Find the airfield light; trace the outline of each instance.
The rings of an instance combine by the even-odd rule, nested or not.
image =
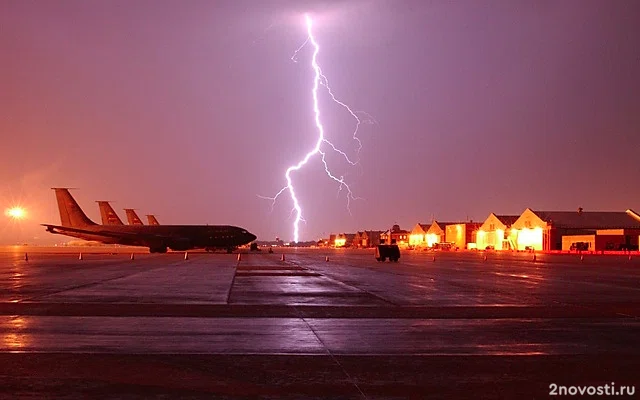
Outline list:
[[[11,207],[13,208],[8,208],[5,212],[6,216],[15,220],[20,220],[26,218],[26,214],[27,214],[25,209],[21,207]]]

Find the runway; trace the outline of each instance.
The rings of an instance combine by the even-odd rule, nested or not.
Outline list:
[[[136,253],[132,261],[128,252],[84,253],[81,261],[76,250],[42,249],[30,252],[26,262],[23,248],[0,252],[0,395],[4,397],[97,397],[282,398],[541,398],[549,395],[549,385],[638,385],[637,372],[640,368],[640,260],[619,256],[570,256],[515,254],[450,253],[404,252],[399,263],[377,263],[371,250],[286,250],[284,262],[280,253],[225,254],[188,253],[156,254]]]

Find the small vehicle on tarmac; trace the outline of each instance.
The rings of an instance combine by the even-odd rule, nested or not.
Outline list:
[[[382,262],[386,261],[387,257],[391,262],[398,262],[400,257],[400,253],[398,245],[392,244],[393,245],[385,244],[380,244],[375,249],[375,257],[377,261]]]
[[[259,248],[257,243],[256,242],[252,242],[250,245],[250,251],[261,251],[261,249]]]

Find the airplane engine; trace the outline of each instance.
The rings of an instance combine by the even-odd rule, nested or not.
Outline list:
[[[172,240],[168,247],[172,250],[177,251],[182,251],[191,249],[193,247],[190,240],[188,239],[176,239]]]

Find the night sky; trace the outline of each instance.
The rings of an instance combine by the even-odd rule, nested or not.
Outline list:
[[[636,1],[325,1],[48,1],[2,0],[0,4],[0,198],[2,209],[20,203],[28,208],[29,219],[16,224],[3,216],[0,226],[0,243],[51,243],[67,240],[44,232],[39,223],[60,223],[52,187],[74,187],[76,199],[92,219],[100,221],[96,200],[111,200],[124,220],[123,207],[137,208],[139,214],[153,213],[165,224],[230,224],[244,227],[263,240],[292,239],[291,199],[284,193],[271,212],[271,202],[257,196],[274,196],[286,183],[283,172],[313,147],[317,138],[312,109],[312,46],[303,47],[294,63],[290,58],[306,38],[303,12],[309,12],[314,20],[314,33],[321,47],[318,60],[336,96],[356,110],[365,110],[378,122],[360,125],[360,163],[353,168],[333,152],[326,156],[336,175],[344,175],[358,199],[351,203],[352,215],[346,210],[346,192],[325,176],[318,156],[293,177],[307,222],[301,225],[301,240],[317,239],[330,233],[387,228],[394,222],[409,230],[415,223],[439,220],[484,220],[490,213],[519,214],[527,207],[550,210],[640,210],[640,2]],[[356,121],[321,89],[320,106],[327,137],[355,159],[357,143],[351,138]]]

